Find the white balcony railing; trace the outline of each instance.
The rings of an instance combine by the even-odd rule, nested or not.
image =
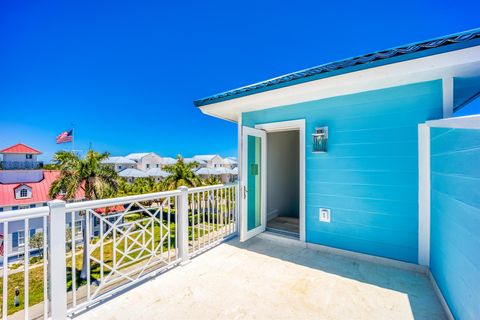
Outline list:
[[[0,214],[0,222],[3,226],[4,241],[2,311],[4,320],[13,312],[22,310],[25,318],[50,317],[56,319],[64,318],[148,278],[158,274],[181,263],[186,263],[194,256],[236,234],[238,228],[237,185],[217,185],[190,189],[184,187],[173,191],[83,202],[67,203],[57,200],[49,202],[49,207],[11,211]],[[23,282],[19,280],[19,273],[7,259],[9,224],[21,222],[27,231],[30,219],[43,219],[43,243],[49,243],[41,249],[44,258],[34,266],[30,264],[28,251],[29,235],[25,231],[25,251],[23,271]],[[15,288],[20,282],[24,285],[19,296],[19,306],[13,306]],[[78,236],[74,227],[80,218],[84,227],[82,241],[78,241]],[[29,296],[35,297],[29,303]],[[41,285],[37,282],[40,275]]]

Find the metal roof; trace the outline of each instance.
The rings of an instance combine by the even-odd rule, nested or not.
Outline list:
[[[112,156],[114,157],[109,157],[106,159],[102,160],[102,163],[105,164],[135,164],[137,163],[133,160],[122,156]]]
[[[139,160],[144,157],[152,153],[150,152],[146,152],[148,153],[132,153],[127,155],[126,158],[133,160]]]
[[[19,143],[12,146],[6,148],[2,150],[0,150],[0,153],[5,154],[42,154],[41,152],[33,148],[21,143]]]
[[[261,82],[236,89],[220,93],[202,99],[194,100],[195,106],[199,107],[215,103],[261,92],[271,90],[328,77],[397,62],[414,59],[422,57],[460,49],[471,46],[480,45],[480,28],[470,30],[437,38],[397,47],[325,64],[299,71]]]
[[[207,162],[212,160],[216,157],[220,157],[221,158],[220,156],[215,154],[210,154],[212,155],[197,155],[193,156],[193,159],[197,161],[200,160]]]
[[[118,175],[121,177],[126,177],[141,178],[145,178],[149,176],[144,172],[137,169],[132,168],[128,168],[119,172]]]
[[[42,179],[39,181],[25,183],[21,183],[20,185],[28,185],[32,190],[32,198],[15,199],[15,189],[19,186],[19,183],[10,183],[0,184],[0,207],[7,206],[24,205],[42,202],[46,202],[52,200],[49,196],[49,190],[51,185],[60,175],[60,171],[56,170],[44,170],[42,173]],[[80,188],[75,195],[75,199],[79,200],[84,198],[84,191]],[[14,172],[21,174],[20,170]],[[61,199],[62,197],[58,195],[57,199]]]
[[[196,174],[201,175],[217,175],[234,174],[232,175],[238,174],[238,170],[234,170],[226,168],[221,167],[219,168],[210,168],[205,167],[198,169],[196,172]]]
[[[176,163],[177,161],[177,160],[171,157],[163,157],[161,161],[162,165],[172,165]]]
[[[159,168],[152,168],[148,170],[147,169],[146,173],[148,176],[153,177],[160,177],[164,178],[169,176],[171,174]]]
[[[43,170],[0,170],[0,184],[6,184],[25,183],[38,182],[44,179],[44,174]]]

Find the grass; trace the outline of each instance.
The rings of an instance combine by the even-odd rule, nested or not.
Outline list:
[[[19,272],[8,276],[8,315],[24,309],[24,272]],[[29,270],[29,306],[34,305],[43,301],[43,265]],[[19,299],[20,301],[20,305],[16,307],[14,305],[15,287],[18,287],[20,292]],[[3,281],[0,281],[0,289],[3,294]],[[4,297],[0,297],[0,304],[3,308],[2,298]]]
[[[9,275],[8,280],[8,315],[24,309],[23,308],[24,300],[24,271],[18,273]],[[29,269],[29,305],[31,306],[39,303],[43,301],[43,265]],[[189,225],[189,240],[192,240],[193,232],[196,238],[218,229],[217,225],[202,221],[202,217],[190,214],[189,219],[191,224],[192,220],[212,226],[209,231],[194,229]],[[83,255],[83,249],[77,248],[75,256],[75,266],[74,271],[76,278],[76,287],[86,284],[86,280],[81,280],[80,275],[82,267]],[[103,242],[103,260],[106,265],[113,266],[114,251],[112,238]],[[132,259],[125,257],[121,264],[127,268],[139,263],[148,258],[150,253],[138,251],[131,254]],[[101,276],[101,269],[99,264],[91,261],[90,270],[90,281],[100,280]],[[67,290],[72,290],[73,277],[72,274],[72,259],[70,255],[66,260],[67,268]],[[170,230],[170,248],[175,248],[175,223],[172,221],[168,227]],[[154,227],[154,246],[156,247],[160,242],[160,227],[157,223]],[[116,258],[118,263],[123,255],[119,251],[125,250],[125,242],[122,241],[118,246]],[[15,287],[19,287],[20,293],[20,306],[16,307],[14,305]],[[101,252],[100,247],[93,251],[92,255],[96,258],[100,260]],[[143,218],[138,213],[135,217],[131,216],[126,217],[126,221],[133,221]],[[19,268],[22,264],[19,263],[10,265],[10,269],[14,269]],[[149,241],[151,236],[145,232],[145,244]],[[164,252],[168,249],[168,241],[165,241],[163,247]],[[139,244],[134,244],[131,249],[139,249]],[[1,292],[3,293],[3,281],[0,281]],[[132,240],[126,242],[127,246],[132,246]],[[0,295],[0,308],[2,305],[3,296]],[[108,270],[104,268],[104,275],[108,274]],[[98,237],[91,242],[94,243],[98,241]],[[138,242],[142,243],[143,240],[141,236]],[[164,234],[165,230],[161,232]]]

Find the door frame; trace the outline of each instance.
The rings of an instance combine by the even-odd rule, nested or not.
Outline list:
[[[305,132],[306,123],[305,119],[296,119],[298,120],[283,121],[259,124],[254,127],[268,132],[277,132],[284,131],[299,130],[299,239],[302,243],[306,241],[306,207],[305,184],[305,165],[306,153]],[[265,152],[265,159],[269,155]],[[265,164],[265,171],[267,171],[267,164]],[[266,188],[268,188],[267,184]]]
[[[240,241],[245,241],[265,231],[266,227],[266,189],[267,177],[266,173],[267,159],[267,140],[266,133],[264,130],[248,127],[243,127],[241,134],[242,145],[241,162],[242,163],[241,170],[241,181],[239,193],[239,196],[241,200],[240,217],[241,226]],[[260,171],[260,199],[261,203],[260,212],[260,216],[261,222],[259,226],[249,231],[247,218],[248,214],[248,202],[247,204],[248,189],[245,197],[244,193],[246,189],[247,169],[247,159],[248,153],[244,151],[249,147],[245,143],[244,135],[249,135],[256,136],[262,139],[261,148]]]

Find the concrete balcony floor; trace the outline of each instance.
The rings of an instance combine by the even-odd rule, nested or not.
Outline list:
[[[271,240],[265,237],[257,237],[240,244],[237,238],[222,244],[193,259],[191,263],[174,269],[101,304],[82,314],[78,315],[77,319],[264,319],[447,319],[426,275],[418,272],[300,247],[287,242]]]

